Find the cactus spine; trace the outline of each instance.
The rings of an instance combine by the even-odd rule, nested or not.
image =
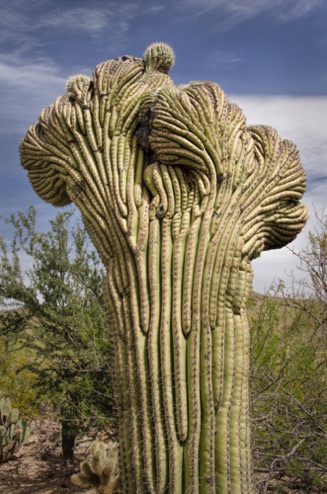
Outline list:
[[[85,225],[106,266],[106,299],[111,321],[110,331],[115,341],[112,368],[120,419],[119,454],[122,493],[249,494],[253,492],[250,451],[248,379],[249,371],[249,334],[245,307],[252,280],[251,260],[263,250],[283,246],[293,239],[304,225],[307,217],[306,209],[299,201],[305,189],[305,177],[296,148],[290,141],[282,141],[274,129],[262,126],[249,128],[240,109],[229,102],[220,87],[213,82],[193,83],[182,88],[175,87],[167,73],[174,60],[172,49],[163,43],[149,46],[142,60],[128,56],[101,63],[95,70],[92,81],[80,79],[69,87],[69,94],[59,98],[41,113],[38,123],[30,127],[21,145],[21,161],[36,192],[44,199],[57,206],[73,202],[81,209]]]
[[[81,472],[72,476],[72,482],[77,485],[83,487],[91,486],[95,488],[98,494],[115,494],[119,480],[120,473],[119,470],[118,458],[117,443],[111,443],[108,445],[96,441],[92,443],[90,450],[91,456],[91,461],[85,461],[80,464],[80,468]]]

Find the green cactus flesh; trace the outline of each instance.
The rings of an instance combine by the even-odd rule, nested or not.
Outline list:
[[[95,488],[98,494],[114,494],[118,491],[116,489],[118,484],[120,475],[118,459],[117,444],[113,443],[107,444],[95,441],[91,446],[91,461],[85,461],[81,463],[80,468],[81,472],[72,476],[72,482],[79,486],[84,487],[90,486]]]
[[[220,87],[212,82],[192,83],[181,88],[174,86],[167,73],[174,60],[171,47],[155,43],[145,52],[144,60],[127,56],[104,62],[96,67],[92,80],[78,78],[65,95],[41,112],[38,123],[30,127],[20,146],[21,161],[36,192],[45,200],[57,206],[74,202],[81,211],[85,225],[106,266],[106,298],[109,314],[113,353],[113,377],[120,420],[119,449],[122,493],[192,493],[247,494],[253,491],[251,470],[248,379],[249,373],[249,333],[245,308],[252,281],[251,260],[265,250],[283,246],[295,238],[307,221],[306,207],[299,203],[305,188],[305,177],[295,144],[280,138],[274,129],[264,126],[248,127],[240,108],[229,102]]]
[[[21,444],[29,439],[30,435],[36,426],[33,421],[27,421],[19,418],[19,409],[11,407],[11,400],[7,397],[2,397],[0,400],[0,463],[9,460],[18,450]]]

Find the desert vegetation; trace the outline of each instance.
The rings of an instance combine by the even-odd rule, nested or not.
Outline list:
[[[21,213],[6,220],[14,228],[10,245],[1,239],[1,261],[0,302],[2,306],[1,318],[1,346],[2,352],[0,394],[10,397],[15,406],[26,417],[38,415],[40,402],[56,412],[61,423],[63,456],[64,462],[73,458],[75,436],[81,431],[96,426],[99,430],[110,425],[114,428],[114,411],[110,373],[110,344],[107,333],[108,322],[103,300],[103,269],[97,255],[90,247],[85,231],[77,223],[68,233],[68,226],[71,222],[72,212],[59,213],[50,223],[49,231],[41,232],[37,229],[35,208],[31,207],[26,214]]]
[[[25,421],[50,418],[61,429],[63,472],[73,455],[75,438],[89,436],[90,440],[105,432],[108,440],[115,440],[115,409],[111,388],[110,357],[111,351],[107,333],[107,317],[103,302],[102,284],[103,270],[98,256],[90,247],[87,236],[70,212],[60,213],[50,222],[48,231],[40,232],[37,227],[37,216],[34,207],[27,212],[13,216],[6,220],[14,227],[11,242],[1,239],[0,293],[1,297],[1,351],[0,394],[9,397]],[[327,420],[327,383],[326,379],[327,337],[327,216],[322,212],[317,214],[318,226],[316,231],[310,233],[305,250],[295,253],[299,262],[299,271],[293,274],[293,289],[287,291],[282,280],[265,295],[251,293],[248,306],[251,335],[251,368],[250,383],[251,395],[252,447],[257,493],[278,492],[325,492],[327,468],[326,424]]]
[[[29,371],[38,400],[47,400],[61,424],[62,458],[66,464],[73,461],[77,435],[83,431],[104,429],[111,432],[110,445],[92,444],[93,459],[82,462],[81,471],[72,478],[81,486],[94,486],[99,494],[129,493],[212,494],[251,494],[255,491],[254,466],[258,490],[280,489],[278,482],[286,476],[306,473],[306,487],[323,484],[324,428],[323,415],[324,398],[323,373],[325,352],[318,343],[324,329],[311,326],[310,315],[319,313],[321,300],[311,293],[284,293],[280,283],[272,296],[252,298],[250,331],[247,307],[253,276],[251,262],[265,250],[284,247],[300,233],[308,218],[306,206],[300,202],[307,183],[297,147],[268,125],[248,126],[240,107],[230,102],[218,84],[208,81],[175,86],[168,73],[176,60],[172,48],[164,43],[154,43],[147,47],[142,58],[124,56],[98,64],[91,77],[80,74],[68,79],[65,94],[41,111],[38,121],[28,129],[20,144],[20,161],[37,195],[58,208],[74,203],[80,211],[84,225],[104,265],[89,247],[83,228],[67,229],[68,213],[59,213],[47,233],[37,232],[34,209],[9,219],[15,230],[10,250],[3,240],[3,331],[5,352],[27,352],[22,370]],[[314,294],[321,286],[316,281],[319,266],[309,273]],[[9,414],[13,430],[19,408],[13,400],[15,412]],[[28,272],[21,267],[27,258],[32,260]],[[4,413],[3,427],[10,423]],[[309,239],[316,250],[315,237]],[[307,254],[301,254],[304,265]],[[253,362],[250,370],[250,350]]]

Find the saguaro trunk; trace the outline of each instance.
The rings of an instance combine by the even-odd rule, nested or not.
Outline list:
[[[306,221],[306,208],[298,202],[305,188],[305,178],[295,146],[290,141],[282,141],[275,130],[268,127],[248,127],[240,109],[229,102],[218,85],[211,82],[195,83],[179,88],[175,87],[167,74],[173,62],[173,53],[166,44],[154,44],[148,48],[143,59],[124,57],[99,64],[91,79],[81,76],[69,80],[66,94],[42,112],[38,123],[30,128],[21,145],[21,160],[37,193],[47,201],[60,206],[72,201],[80,208],[86,226],[107,268],[106,291],[114,349],[113,375],[120,418],[120,449],[121,488],[124,493],[190,493],[249,494],[253,492],[250,451],[248,379],[249,371],[249,334],[245,307],[252,280],[251,260],[263,250],[282,246],[293,240]]]
[[[237,225],[237,212],[231,220],[227,232],[222,223],[213,236],[210,231],[214,217],[211,209],[197,215],[187,205],[182,213],[160,219],[155,215],[149,219],[147,242],[134,253],[129,252],[127,240],[124,258],[119,264],[113,259],[108,271],[108,301],[115,315],[119,332],[116,336],[117,356],[115,381],[118,386],[121,416],[121,445],[125,486],[124,492],[177,492],[250,492],[251,482],[248,400],[249,334],[244,308],[247,292],[251,285],[251,270],[247,259],[240,261],[241,253],[239,242],[231,236]],[[162,172],[170,175],[164,165]]]

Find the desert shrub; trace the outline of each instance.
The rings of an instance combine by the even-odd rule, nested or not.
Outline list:
[[[251,394],[253,429],[253,450],[255,466],[262,492],[266,492],[272,480],[289,476],[298,479],[308,489],[314,486],[323,493],[327,486],[327,441],[327,349],[324,299],[321,292],[322,283],[317,283],[314,277],[318,271],[313,259],[311,266],[314,271],[310,273],[311,281],[300,282],[294,279],[293,290],[287,291],[282,283],[263,297],[255,294],[250,299],[249,304],[251,335]],[[315,236],[314,250],[310,250],[313,238],[310,234],[309,245],[304,252],[317,253],[317,236]],[[319,266],[323,266],[319,250],[320,261]],[[325,239],[325,232],[320,233]],[[317,286],[320,291],[316,296]]]
[[[27,214],[21,213],[11,216],[7,222],[14,228],[11,241],[0,239],[1,258],[0,271],[0,304],[4,309],[0,315],[0,323],[2,330],[2,340],[8,350],[8,362],[7,383],[2,384],[8,388],[15,382],[15,392],[10,395],[23,408],[29,404],[29,398],[49,401],[57,410],[62,426],[64,443],[66,437],[71,443],[70,454],[77,433],[95,426],[99,429],[110,425],[114,410],[110,374],[110,342],[107,334],[108,318],[103,301],[103,268],[97,253],[90,247],[85,230],[73,220],[71,212],[61,212],[51,221],[48,231],[43,232],[38,229],[35,208],[30,208]],[[31,376],[27,385],[28,393],[21,382],[25,376]],[[28,268],[21,265],[25,260],[29,259]],[[14,351],[18,346],[21,350],[19,354]],[[12,372],[19,376],[15,379]],[[25,404],[23,398],[24,392],[26,397]]]

